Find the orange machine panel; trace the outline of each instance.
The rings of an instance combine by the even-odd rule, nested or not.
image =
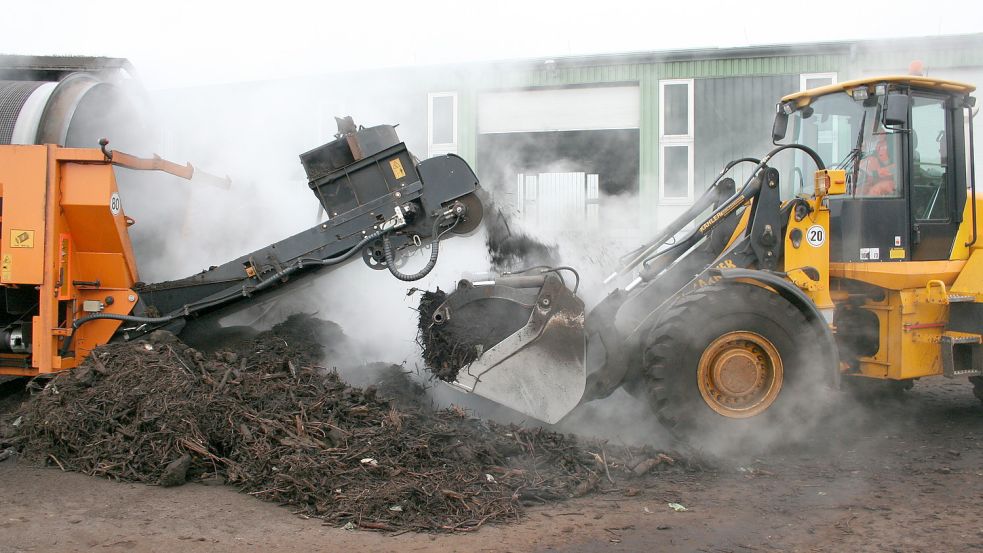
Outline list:
[[[128,289],[135,282],[129,270],[125,257],[122,253],[80,252],[76,251],[73,257],[74,262],[73,269],[74,278],[81,281],[99,281],[102,288],[109,289],[121,288]]]
[[[121,324],[119,320],[99,319],[74,328],[79,319],[100,313],[122,315],[130,313],[138,298],[131,288],[137,277],[137,270],[111,160],[101,150],[64,148],[55,145],[35,146],[4,146],[0,147],[0,196],[3,200],[0,227],[1,285],[20,285],[20,296],[36,293],[37,306],[12,315],[18,317],[12,326],[30,326],[31,348],[0,354],[0,374],[28,376],[76,367],[93,348],[110,340]]]
[[[63,366],[74,366],[81,362],[94,348],[107,342],[113,335],[122,323],[118,320],[96,320],[82,326],[77,330],[74,340],[75,357],[70,359],[59,359]],[[130,290],[79,290],[79,303],[87,300],[100,302],[104,305],[102,313],[109,313],[125,315],[130,313],[136,301],[136,294]]]
[[[118,252],[123,254],[131,281],[137,281],[137,268],[128,235],[124,216],[112,166],[107,164],[64,163],[61,171],[62,209],[73,239],[76,252]]]
[[[44,276],[45,205],[47,169],[47,148],[43,146],[6,146],[0,150],[0,184],[3,190],[2,223],[0,241],[0,284],[41,284]]]

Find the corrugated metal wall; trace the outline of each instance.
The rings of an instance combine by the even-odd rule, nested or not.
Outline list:
[[[786,74],[785,79],[797,86],[799,73],[836,71],[846,61],[844,55],[795,55],[766,57],[750,59],[713,59],[688,61],[561,67],[553,67],[549,64],[522,72],[502,68],[482,74],[470,83],[472,87],[467,94],[470,99],[470,107],[476,111],[476,98],[478,91],[544,87],[585,86],[624,83],[639,83],[641,99],[641,116],[639,138],[639,194],[645,226],[652,227],[659,223],[655,220],[655,207],[658,203],[659,151],[659,81],[663,79],[690,78],[698,79],[739,76],[745,77],[749,87],[755,79],[747,77]],[[766,141],[770,134],[770,124],[775,104],[780,95],[770,95],[770,88],[753,97],[743,94],[732,105],[741,107],[739,111],[751,118],[745,102],[760,102],[760,110],[754,113],[764,113],[765,122],[754,128],[767,130],[761,135]],[[463,94],[460,122],[460,154],[470,161],[475,161],[476,155],[474,139],[477,135],[477,120],[474,112],[465,111]],[[701,123],[701,99],[695,99],[697,131]],[[701,190],[701,175],[697,172],[697,191]],[[699,157],[701,150],[698,136],[695,153]],[[711,165],[718,156],[709,156]]]
[[[761,157],[772,147],[770,137],[775,104],[777,99],[798,89],[800,77],[796,75],[711,78],[695,80],[695,188],[697,197],[708,186],[727,162],[742,157]],[[741,164],[732,175],[739,183],[749,176],[751,164]]]
[[[493,64],[442,75],[445,90],[459,90],[459,154],[473,163],[477,156],[477,94],[485,91],[545,87],[588,86],[612,83],[639,83],[641,103],[639,178],[640,200],[649,226],[654,226],[655,207],[658,203],[659,133],[659,80],[696,78],[696,121],[697,193],[720,168],[705,169],[738,152],[713,143],[707,151],[701,146],[715,124],[724,124],[737,130],[742,143],[758,135],[767,144],[774,105],[782,93],[797,90],[799,74],[836,72],[840,81],[856,78],[874,71],[905,73],[911,60],[921,59],[929,69],[983,66],[983,33],[964,37],[948,37],[887,43],[862,42],[818,46],[816,52],[742,57],[715,57],[712,51],[706,53],[707,58],[678,61],[620,61],[614,56],[590,65],[562,59],[555,63]],[[738,89],[727,94],[726,88],[732,85]],[[707,106],[716,106],[715,112],[706,112]]]

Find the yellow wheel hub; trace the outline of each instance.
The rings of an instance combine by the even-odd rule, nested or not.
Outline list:
[[[775,401],[783,384],[783,367],[781,358],[775,346],[766,338],[753,332],[735,331],[720,336],[709,345],[700,358],[697,375],[700,393],[708,405],[719,414],[732,418],[748,418],[763,412]]]

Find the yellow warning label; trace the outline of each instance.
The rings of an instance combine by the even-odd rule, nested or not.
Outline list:
[[[10,243],[10,247],[17,248],[34,248],[34,242],[35,230],[25,230],[11,229]]]
[[[904,248],[890,248],[889,255],[890,259],[904,259],[906,255],[906,252]]]
[[[2,264],[0,264],[0,280],[3,280],[5,282],[9,282],[11,278],[12,258],[10,254],[3,255]]]
[[[406,174],[401,163],[400,159],[396,158],[389,162],[395,178],[398,179],[404,178]]]

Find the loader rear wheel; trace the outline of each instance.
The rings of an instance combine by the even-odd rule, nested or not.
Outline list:
[[[714,441],[761,437],[745,435],[744,431],[755,432],[770,426],[769,436],[781,435],[780,423],[797,409],[791,396],[803,397],[798,391],[818,380],[811,378],[820,372],[808,368],[809,363],[818,357],[814,340],[800,338],[810,336],[808,323],[802,313],[787,301],[769,290],[748,283],[711,286],[685,295],[678,300],[649,334],[644,354],[641,388],[661,422],[676,436],[695,445],[708,446]]]
[[[969,378],[973,385],[974,389],[974,394],[979,401],[983,402],[983,376],[974,376]]]

